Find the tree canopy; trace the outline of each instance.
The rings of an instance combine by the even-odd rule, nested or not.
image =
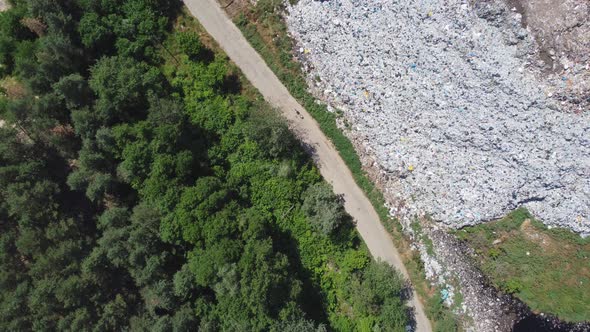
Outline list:
[[[244,84],[224,55],[207,48],[196,25],[182,13],[176,0],[14,0],[10,9],[0,14],[0,120],[0,275],[0,331],[61,330],[90,331],[125,330],[184,331],[303,331],[404,330],[408,320],[402,297],[403,280],[386,264],[373,262],[341,205],[281,119]]]

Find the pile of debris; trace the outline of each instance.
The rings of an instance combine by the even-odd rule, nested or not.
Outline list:
[[[322,98],[342,110],[356,137],[389,179],[385,189],[405,204],[402,211],[392,211],[399,215],[427,214],[453,228],[498,218],[523,205],[548,225],[563,226],[581,233],[590,233],[590,112],[576,111],[578,104],[555,100],[554,94],[561,93],[556,84],[567,88],[569,78],[549,82],[539,63],[539,48],[533,37],[522,25],[522,14],[501,2],[485,1],[472,5],[466,0],[340,0],[326,1],[301,0],[288,10],[287,24],[310,70],[309,77],[320,77],[321,83],[314,82],[321,92]],[[575,70],[582,78],[590,69],[589,59],[568,64],[568,70]]]

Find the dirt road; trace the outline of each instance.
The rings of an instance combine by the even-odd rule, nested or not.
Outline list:
[[[296,100],[292,97],[286,88],[274,74],[259,55],[251,46],[219,6],[216,0],[183,0],[190,11],[224,50],[229,57],[242,71],[249,80],[260,92],[268,102],[279,109],[302,141],[315,149],[313,157],[323,177],[332,184],[336,194],[342,194],[345,201],[345,209],[356,221],[358,230],[374,257],[387,262],[396,268],[408,279],[408,274],[388,233],[380,222],[379,217],[368,199],[354,180],[351,173],[333,145],[323,133],[316,122]],[[410,304],[414,308],[417,325],[416,331],[432,331],[431,326],[424,312],[423,307],[414,294]]]
[[[9,3],[8,5],[7,0],[0,0],[0,12],[7,10],[9,7]]]

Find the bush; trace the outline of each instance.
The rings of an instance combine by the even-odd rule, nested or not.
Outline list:
[[[404,331],[408,321],[408,316],[404,308],[401,297],[404,287],[405,280],[393,267],[384,262],[378,262],[372,261],[365,270],[362,278],[358,275],[354,275],[351,290],[351,303],[356,312],[361,313],[365,318],[359,321],[360,328],[372,325],[373,330],[398,331]]]
[[[185,53],[191,58],[195,58],[199,56],[205,49],[198,35],[194,32],[178,32],[176,35],[176,40],[181,50]]]
[[[302,208],[303,211],[309,219],[312,225],[320,232],[325,235],[331,234],[342,225],[346,215],[343,206],[328,184],[321,182],[311,186],[303,193],[302,197],[304,201]]]
[[[488,255],[490,258],[495,260],[496,259],[500,256],[501,252],[501,250],[496,248],[492,248],[488,251]]]
[[[517,293],[521,291],[523,287],[522,283],[518,280],[514,279],[509,279],[507,282],[502,285],[501,284],[501,289],[505,292],[509,294],[513,294]]]

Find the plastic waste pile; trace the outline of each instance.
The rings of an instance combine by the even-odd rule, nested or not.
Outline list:
[[[523,205],[547,224],[567,227],[578,232],[590,234],[590,112],[575,114],[564,112],[530,70],[529,65],[534,59],[534,41],[521,26],[521,17],[502,4],[488,1],[480,2],[474,7],[464,0],[340,0],[322,1],[300,0],[288,11],[287,22],[290,32],[303,51],[299,55],[310,64],[310,77],[320,76],[322,96],[334,106],[341,107],[356,136],[392,180],[387,189],[406,203],[409,213],[429,213],[434,219],[455,227],[496,219]]]

